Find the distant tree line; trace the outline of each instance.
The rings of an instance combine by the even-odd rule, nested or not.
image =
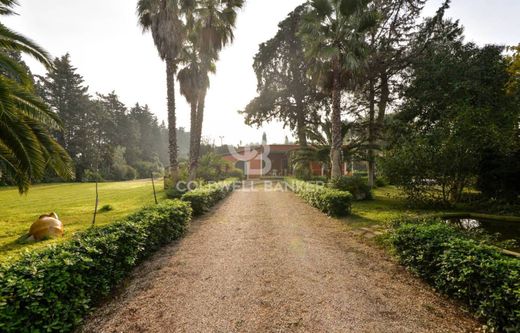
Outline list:
[[[139,178],[148,178],[151,174],[160,175],[164,174],[164,166],[168,164],[168,131],[163,122],[159,122],[147,105],[136,104],[130,108],[122,103],[116,93],[89,95],[88,88],[83,78],[72,65],[68,54],[54,60],[46,76],[33,76],[16,51],[9,56],[21,64],[35,86],[35,92],[61,121],[61,128],[53,128],[50,133],[71,158],[72,172],[72,179],[76,181],[113,180],[129,180]],[[189,145],[189,134],[181,128],[177,131],[179,146],[179,156],[186,159],[188,155]],[[40,180],[33,179],[33,181],[63,181],[61,176],[48,167]],[[2,182],[6,184],[14,183],[15,179],[4,175]]]
[[[164,124],[159,122],[147,105],[136,104],[129,108],[121,102],[116,93],[89,95],[88,88],[83,78],[72,65],[68,54],[54,60],[53,69],[44,76],[36,78],[37,91],[63,122],[63,131],[56,131],[55,135],[59,144],[66,149],[73,161],[76,181],[91,181],[97,178],[107,180],[125,180],[150,177],[151,173],[163,174],[164,165],[168,165],[168,131]],[[187,156],[189,134],[180,129],[178,133],[181,150],[179,154]],[[46,180],[50,180],[53,176],[49,175]]]

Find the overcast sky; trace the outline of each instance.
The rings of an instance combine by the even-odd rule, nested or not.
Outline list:
[[[150,34],[143,35],[137,24],[135,12],[136,0],[20,0],[21,7],[16,8],[20,16],[1,18],[5,24],[35,40],[56,57],[69,52],[74,65],[90,87],[90,94],[97,92],[106,93],[114,90],[127,105],[138,103],[148,104],[161,121],[166,118],[165,68],[158,56]],[[269,143],[282,143],[286,135],[290,136],[290,132],[278,124],[272,124],[258,130],[247,127],[238,112],[256,95],[256,78],[252,69],[253,57],[258,50],[258,45],[274,36],[277,30],[277,25],[291,10],[305,1],[301,0],[246,0],[246,6],[239,14],[234,43],[222,52],[221,59],[217,65],[217,73],[212,79],[207,101],[204,128],[204,136],[219,143],[222,136],[224,143],[241,143],[260,142],[263,131],[267,132]],[[467,41],[473,41],[481,45],[493,43],[512,45],[520,42],[520,21],[517,16],[520,11],[520,0],[454,0],[448,16],[459,19],[466,28]],[[189,108],[184,99],[178,96],[177,111],[180,126],[189,128]],[[425,13],[432,14],[443,0],[430,0]],[[27,61],[36,74],[44,74],[43,68],[32,61]]]

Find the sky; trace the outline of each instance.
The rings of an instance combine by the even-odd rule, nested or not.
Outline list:
[[[84,78],[91,94],[115,91],[128,107],[136,103],[147,104],[160,120],[166,120],[166,84],[165,65],[159,58],[150,33],[143,34],[137,23],[135,9],[137,0],[19,0],[18,15],[1,19],[4,24],[36,41],[55,57],[70,53],[73,64]],[[234,43],[222,51],[217,67],[217,74],[211,77],[211,86],[207,98],[203,136],[211,142],[229,144],[260,142],[263,132],[267,133],[269,143],[283,143],[285,136],[292,138],[290,131],[278,123],[267,124],[259,129],[246,127],[242,116],[238,114],[256,94],[256,77],[252,68],[253,58],[257,52],[259,44],[272,38],[277,33],[277,25],[291,11],[305,0],[246,0],[246,6],[239,12]],[[493,43],[497,44],[512,45],[520,43],[520,21],[517,16],[520,11],[520,0],[453,0],[447,16],[459,19],[465,29],[466,40],[482,45]],[[177,100],[177,114],[179,126],[189,129],[189,107],[178,93]],[[430,0],[425,9],[425,15],[432,15],[443,0]],[[45,73],[44,68],[30,59],[25,59],[33,72],[41,75]]]

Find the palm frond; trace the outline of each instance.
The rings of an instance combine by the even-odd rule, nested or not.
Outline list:
[[[26,54],[31,56],[37,60],[42,64],[48,68],[52,68],[52,64],[50,55],[46,51],[31,40],[11,30],[5,26],[0,22],[0,48],[8,50],[18,51]]]

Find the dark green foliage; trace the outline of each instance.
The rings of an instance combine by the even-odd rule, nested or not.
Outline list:
[[[385,187],[389,185],[388,181],[384,178],[382,177],[377,177],[375,181],[375,185],[380,188],[383,187]]]
[[[76,235],[72,240],[48,248],[42,251],[29,253],[14,263],[0,267],[0,332],[71,332],[102,298],[107,296],[116,285],[140,262],[161,247],[181,237],[188,226],[191,216],[191,210],[188,204],[180,201],[168,201],[156,206],[150,206],[120,221],[102,228],[94,228]]]
[[[295,193],[314,207],[331,216],[340,217],[349,215],[351,211],[352,194],[348,192],[333,189],[323,186],[294,179],[288,179],[287,182],[291,188]]]
[[[105,205],[98,209],[98,213],[102,213],[109,212],[114,210],[114,207],[108,204],[106,205]]]
[[[319,110],[324,97],[307,73],[310,63],[305,57],[303,45],[299,33],[301,18],[305,10],[305,6],[297,6],[284,21],[280,22],[277,34],[271,39],[260,45],[259,51],[255,56],[253,67],[257,77],[257,88],[258,96],[251,101],[241,113],[244,115],[246,124],[253,126],[260,126],[265,123],[274,120],[281,121],[296,134],[299,144],[303,147],[307,146],[307,132],[312,123],[320,121]],[[308,167],[300,164],[299,171],[306,175]]]
[[[349,192],[352,194],[354,199],[358,201],[369,200],[373,199],[371,190],[367,183],[366,179],[359,176],[355,176],[351,177],[347,176],[332,178],[328,186],[338,190]]]
[[[193,210],[194,216],[199,216],[203,214],[234,190],[236,179],[228,180],[203,186],[182,195],[182,200],[190,203]]]
[[[486,321],[487,325],[491,328],[506,332],[518,332],[520,328],[520,259],[505,256],[498,248],[481,243],[473,239],[443,222],[434,220],[421,223],[411,223],[406,221],[402,224],[396,227],[391,236],[390,241],[399,257],[400,261],[441,291],[465,303],[474,313],[478,317]]]
[[[202,179],[206,181],[219,181],[224,180],[230,178],[234,178],[243,179],[243,173],[240,169],[236,169],[231,163],[225,160],[220,156],[212,152],[208,152],[200,157],[199,164],[197,170],[197,177]]]
[[[465,189],[479,176],[483,190],[491,196],[505,196],[514,197],[514,181],[510,182],[515,176],[514,167],[505,163],[511,163],[518,146],[518,120],[520,109],[517,96],[506,92],[505,86],[511,77],[502,47],[491,45],[483,47],[464,43],[459,32],[448,38],[450,31],[458,31],[458,25],[447,22],[446,37],[432,44],[425,50],[424,55],[414,60],[409,85],[404,92],[404,102],[390,124],[389,148],[382,159],[382,170],[391,182],[403,188],[411,201],[422,203],[432,201],[446,205],[450,205],[460,202]],[[502,156],[512,156],[511,160],[505,159],[501,162]]]
[[[477,187],[487,198],[494,199],[503,200],[511,203],[518,202],[518,197],[520,194],[520,150],[506,154],[497,151],[489,150],[484,152],[482,159],[479,166]]]
[[[24,36],[19,34],[0,23],[0,183],[8,183],[17,186],[20,193],[27,192],[31,183],[42,180],[47,172],[69,180],[72,176],[72,166],[71,159],[54,138],[51,132],[63,130],[62,123],[53,111],[35,92],[33,77],[29,69],[22,60],[22,55],[31,57],[47,68],[52,67],[50,55],[39,46]],[[1,0],[0,5],[0,16],[15,14],[13,7],[19,4],[13,0]]]
[[[38,77],[38,92],[43,98],[56,112],[63,122],[64,131],[54,133],[58,141],[73,158],[76,180],[81,181],[91,179],[90,172],[98,172],[104,180],[125,180],[150,177],[150,171],[162,174],[164,169],[163,164],[168,165],[168,131],[165,125],[160,123],[147,105],[136,104],[132,107],[128,107],[120,101],[115,91],[105,95],[97,93],[94,98],[90,96],[84,79],[72,65],[69,54],[54,60],[54,68],[49,71],[45,77]],[[189,144],[189,134],[179,128],[178,135],[180,155],[186,157]]]

